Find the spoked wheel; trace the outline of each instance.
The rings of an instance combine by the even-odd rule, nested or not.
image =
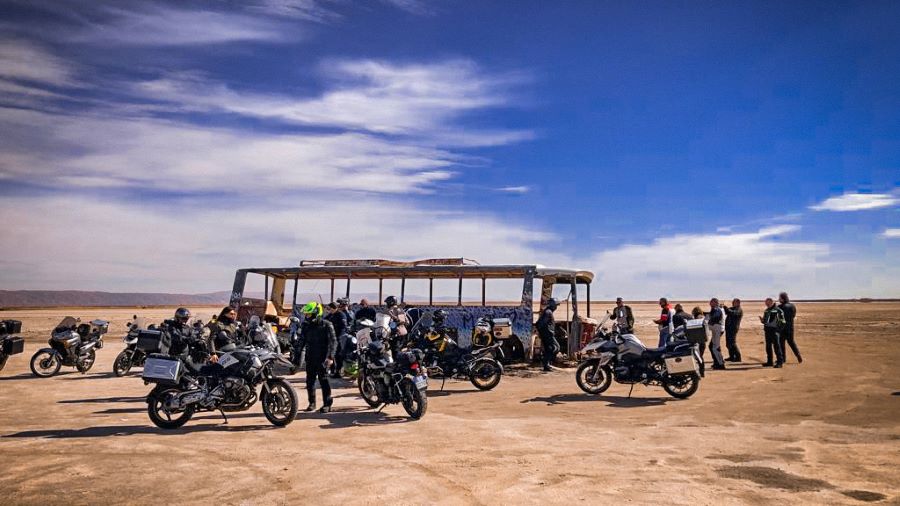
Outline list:
[[[295,419],[298,408],[298,402],[296,392],[287,382],[282,379],[276,379],[269,382],[269,389],[262,392],[261,399],[264,414],[269,421],[274,425],[278,427],[283,427],[289,424]]]
[[[576,371],[576,382],[581,390],[591,395],[599,395],[608,389],[611,383],[612,379],[609,369],[605,367],[601,367],[599,361],[594,360],[581,363]]]
[[[681,399],[685,399],[693,395],[698,390],[700,379],[696,373],[690,373],[676,376],[669,376],[663,384],[664,390],[673,397]]]
[[[131,353],[127,350],[123,350],[116,358],[113,365],[113,372],[117,377],[121,377],[127,374],[130,370],[133,364],[131,358]]]
[[[358,382],[360,394],[364,401],[372,408],[378,407],[381,403],[378,397],[377,389],[373,378],[366,374],[360,374]]]
[[[59,372],[62,364],[59,355],[50,349],[40,350],[32,357],[30,365],[31,370],[35,376],[44,378],[52,376]]]
[[[181,410],[166,411],[165,406],[165,400],[171,395],[179,393],[179,389],[174,388],[166,389],[155,389],[149,394],[147,399],[148,405],[148,414],[151,421],[157,426],[163,429],[176,429],[184,425],[192,416],[194,412],[193,406],[189,406]]]
[[[95,362],[96,354],[94,349],[90,349],[87,354],[76,362],[76,368],[79,372],[84,373],[88,372],[91,369]]]
[[[401,384],[402,398],[402,403],[405,410],[412,419],[420,419],[425,413],[427,409],[427,397],[424,391],[417,388],[409,379],[404,379]]]
[[[484,391],[491,390],[499,384],[502,374],[502,370],[498,363],[493,360],[478,360],[472,366],[469,373],[469,378],[472,384],[480,390]]]

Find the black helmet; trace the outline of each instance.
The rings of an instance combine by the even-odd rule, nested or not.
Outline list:
[[[396,297],[394,296],[387,296],[389,297],[385,298],[384,303],[388,308],[398,305],[398,301]]]
[[[343,306],[349,306],[350,302],[348,298],[344,297],[340,298],[339,297],[336,301],[338,305]]]
[[[557,299],[553,298],[549,298],[546,303],[546,307],[552,310],[555,310],[559,305]]]
[[[178,322],[183,324],[187,323],[191,316],[191,312],[187,308],[181,307],[175,311],[174,319]]]
[[[437,309],[433,314],[433,319],[437,321],[443,321],[445,320],[447,316],[447,312],[446,311],[442,309]]]

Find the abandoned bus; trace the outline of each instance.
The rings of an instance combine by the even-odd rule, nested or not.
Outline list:
[[[354,301],[350,308],[355,311],[363,298],[371,300],[373,308],[381,311],[384,298],[394,294],[405,307],[423,310],[443,309],[448,313],[446,323],[458,330],[460,345],[470,346],[472,331],[478,318],[491,318],[502,329],[494,334],[502,341],[506,358],[516,360],[530,359],[540,351],[535,342],[535,311],[551,296],[561,301],[557,313],[557,336],[562,350],[573,356],[584,339],[592,333],[594,320],[590,320],[590,288],[594,273],[585,270],[548,268],[538,265],[481,265],[468,259],[448,259],[430,259],[406,262],[383,260],[303,260],[298,267],[240,269],[236,272],[230,304],[238,309],[239,319],[246,321],[253,315],[283,326],[291,315],[299,316],[299,308],[310,299],[323,302],[334,301],[336,297],[346,297]],[[580,312],[583,303],[587,319]],[[539,307],[535,295],[539,295]]]

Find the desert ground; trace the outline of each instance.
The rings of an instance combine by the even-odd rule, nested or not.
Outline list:
[[[350,383],[340,381],[333,414],[302,414],[284,430],[269,426],[258,405],[249,412],[230,414],[227,426],[218,413],[197,414],[183,429],[166,432],[154,427],[147,418],[144,397],[149,390],[135,373],[118,379],[110,371],[128,320],[134,312],[159,321],[175,309],[65,309],[0,311],[0,318],[22,319],[27,340],[25,354],[13,356],[0,375],[0,501],[4,504],[363,504],[404,503],[421,504],[606,503],[663,504],[863,504],[900,504],[900,351],[900,303],[800,303],[796,336],[805,361],[799,365],[791,354],[784,369],[761,368],[765,357],[760,324],[761,302],[745,303],[746,316],[739,340],[745,362],[723,371],[709,371],[694,398],[676,401],[659,388],[636,386],[630,398],[628,386],[615,384],[602,397],[583,394],[575,384],[573,368],[544,374],[527,367],[511,368],[495,390],[481,393],[465,382],[449,382],[444,392],[432,381],[427,415],[411,422],[399,405],[377,412],[367,408]],[[84,376],[69,368],[50,380],[34,378],[27,367],[32,353],[46,342],[51,328],[65,314],[113,321],[95,367]],[[656,340],[654,304],[635,305],[639,336],[651,347]],[[303,372],[291,378],[305,407]],[[205,319],[215,309],[193,308]],[[595,305],[598,314],[612,303]]]

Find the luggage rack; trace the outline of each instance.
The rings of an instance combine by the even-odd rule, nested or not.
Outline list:
[[[401,261],[382,259],[342,259],[330,260],[318,259],[300,260],[299,267],[405,267],[428,266],[459,266],[472,265],[477,266],[482,264],[474,260],[460,257],[461,258],[442,258],[422,259],[410,261]]]

